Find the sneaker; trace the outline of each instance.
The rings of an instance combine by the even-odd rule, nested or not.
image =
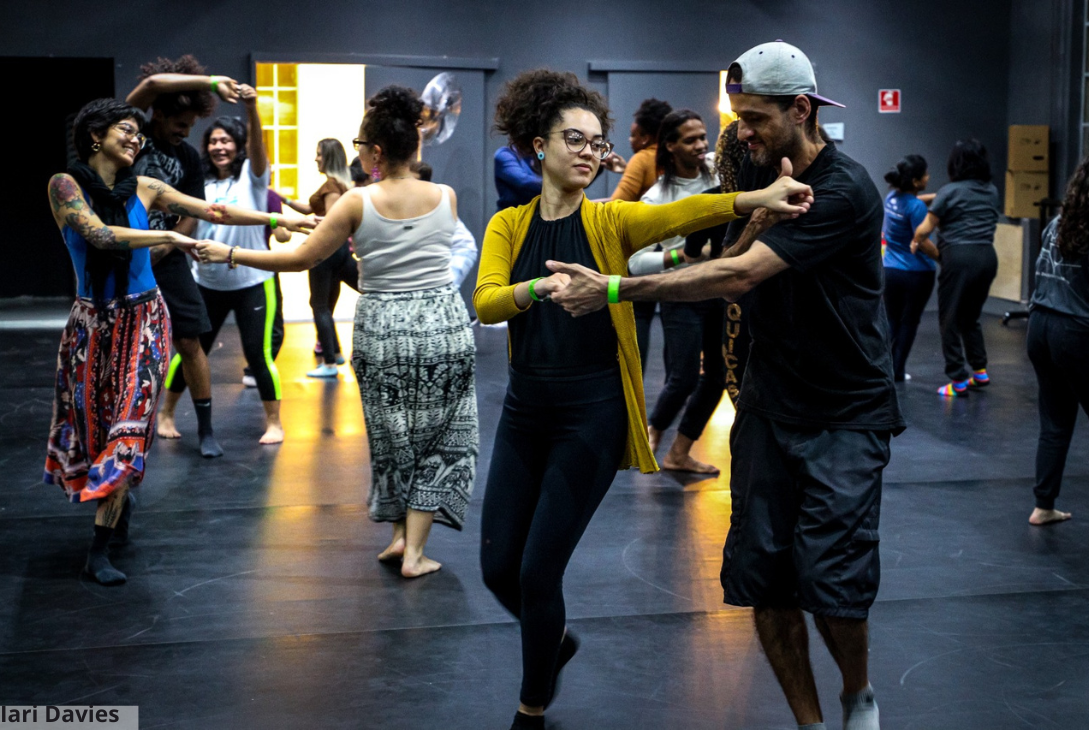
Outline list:
[[[938,389],[937,393],[942,396],[947,397],[963,397],[969,394],[968,388],[970,380],[958,382],[954,381]]]
[[[316,368],[306,373],[307,377],[316,378],[336,378],[340,374],[335,365],[322,364]]]
[[[245,387],[250,388],[256,388],[257,386],[256,380],[254,376],[248,374],[244,374],[242,378],[242,383]]]
[[[909,374],[905,373],[904,376],[904,380],[906,381],[910,381],[912,378],[913,377]]]
[[[985,368],[973,372],[969,379],[969,386],[973,388],[981,388],[990,384],[990,380]]]
[[[346,361],[345,357],[339,352],[335,356],[335,360],[337,365],[345,365]]]
[[[320,341],[315,343],[313,350],[315,355],[321,355],[323,351]]]

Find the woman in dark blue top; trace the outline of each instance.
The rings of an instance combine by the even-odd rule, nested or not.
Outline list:
[[[74,120],[73,139],[78,161],[49,181],[49,197],[54,217],[69,251],[78,281],[78,296],[62,335],[55,388],[54,412],[47,448],[44,482],[61,486],[72,502],[96,501],[95,534],[84,570],[102,585],[121,585],[127,577],[110,564],[107,549],[111,537],[126,538],[133,499],[127,491],[142,481],[145,457],[154,436],[154,416],[169,360],[170,319],[151,270],[150,247],[163,244],[191,250],[197,241],[171,231],[148,231],[148,209],[240,225],[264,225],[270,216],[184,196],[159,180],[133,175],[132,164],[146,140],[140,131],[144,116],[132,106],[109,98],[86,104]],[[313,220],[289,221],[278,222],[293,231],[312,226]]]
[[[1071,514],[1054,509],[1059,493],[1067,455],[1077,417],[1078,405],[1089,414],[1089,308],[1089,157],[1081,162],[1068,186],[1061,215],[1050,224],[1043,235],[1043,244],[1036,266],[1035,288],[1032,299],[1027,340],[1028,352],[1038,378],[1040,429],[1036,461],[1035,507],[1029,519],[1031,524],[1042,525],[1069,519]]]
[[[895,382],[904,382],[906,361],[914,341],[923,310],[933,290],[937,266],[934,260],[922,254],[912,253],[911,244],[915,230],[926,218],[928,206],[916,195],[926,188],[929,178],[926,160],[918,155],[906,155],[884,178],[893,187],[885,198],[882,237],[884,248],[883,258],[885,277],[884,301],[889,324]]]
[[[509,145],[498,149],[494,156],[494,175],[498,198],[497,206],[499,210],[526,204],[542,193],[542,175],[533,157],[520,154]]]

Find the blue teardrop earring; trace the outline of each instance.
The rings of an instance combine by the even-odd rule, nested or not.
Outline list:
[[[538,159],[544,161],[542,160],[546,157],[543,151],[538,151],[537,153],[537,157]]]

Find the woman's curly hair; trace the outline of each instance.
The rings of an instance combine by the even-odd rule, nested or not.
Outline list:
[[[215,109],[219,98],[209,90],[160,94],[152,104],[152,109],[160,112],[165,116],[169,117],[188,112],[196,112],[199,117],[204,118],[210,116]],[[138,81],[142,81],[154,75],[168,73],[194,75],[206,75],[206,70],[192,54],[186,54],[175,60],[160,57],[156,61],[142,65]]]
[[[398,165],[408,161],[417,153],[419,146],[419,126],[424,107],[423,103],[416,92],[403,86],[391,85],[382,89],[368,101],[367,108],[362,125],[362,131],[367,141],[379,146],[390,164]]]
[[[521,73],[507,83],[496,107],[494,130],[507,136],[512,147],[525,156],[533,154],[533,138],[546,136],[565,110],[576,108],[585,110],[595,115],[601,124],[603,135],[607,136],[612,127],[613,121],[606,101],[600,93],[583,87],[573,73],[552,71],[548,69],[537,69]]]
[[[739,140],[737,135],[738,121],[735,120],[722,130],[716,145],[715,158],[715,166],[723,193],[739,192],[738,173],[747,152],[747,145]]]
[[[1062,207],[1062,213],[1057,232],[1057,246],[1065,259],[1072,260],[1085,256],[1089,251],[1089,156],[1082,160],[1068,184]]]

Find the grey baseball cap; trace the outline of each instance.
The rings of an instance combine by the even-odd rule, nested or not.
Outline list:
[[[726,88],[727,93],[739,93],[774,96],[793,96],[804,94],[811,98],[815,105],[829,105],[844,108],[845,105],[817,94],[817,86],[811,62],[800,49],[781,40],[757,45],[743,54],[734,62],[741,67],[742,83],[727,83]]]

